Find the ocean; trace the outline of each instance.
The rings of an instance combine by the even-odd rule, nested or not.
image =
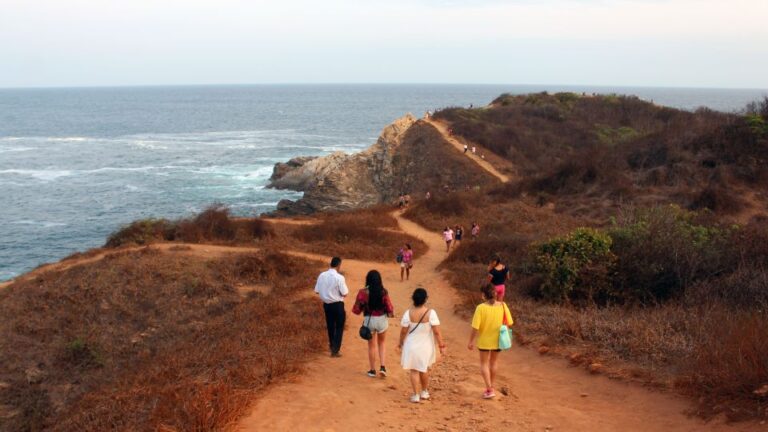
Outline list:
[[[766,90],[751,90],[488,85],[247,85],[239,86],[198,86],[36,89],[0,89],[0,280],[10,279],[43,263],[56,261],[72,253],[102,245],[109,233],[136,219],[152,217],[174,218],[191,215],[215,202],[225,204],[237,215],[255,215],[272,210],[281,198],[297,199],[301,194],[265,189],[273,164],[300,155],[323,155],[334,151],[357,152],[374,143],[384,125],[408,112],[421,116],[425,111],[450,106],[485,105],[500,94],[557,91],[633,94],[656,103],[686,109],[703,106],[722,111],[735,111],[766,94]]]

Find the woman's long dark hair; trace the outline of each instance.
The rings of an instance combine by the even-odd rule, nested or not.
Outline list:
[[[370,270],[366,276],[366,287],[368,290],[368,307],[369,311],[378,311],[384,309],[384,305],[383,298],[385,290],[383,286],[381,275],[377,270]]]

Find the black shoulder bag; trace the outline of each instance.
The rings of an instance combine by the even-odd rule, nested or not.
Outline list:
[[[367,340],[371,340],[372,338],[372,333],[369,327],[368,326],[369,323],[370,325],[371,314],[369,310],[368,320],[368,324],[365,324],[365,323],[360,327],[359,331],[359,335],[362,339]],[[366,301],[366,304],[363,309],[363,313],[365,314],[365,312],[368,308],[368,304]]]

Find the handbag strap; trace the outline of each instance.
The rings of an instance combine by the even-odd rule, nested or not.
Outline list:
[[[432,310],[428,309],[427,310],[421,317],[414,328],[410,330],[408,334],[410,334],[414,332],[418,327],[421,323],[423,319],[423,318]]]
[[[507,305],[505,304],[507,303],[502,303],[503,313],[503,325],[508,326],[509,326],[509,322],[507,318],[507,311],[509,310]]]

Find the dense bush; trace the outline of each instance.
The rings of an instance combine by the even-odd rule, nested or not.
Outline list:
[[[219,204],[214,204],[199,214],[193,217],[170,221],[163,219],[148,219],[136,221],[111,234],[104,247],[118,247],[124,245],[142,245],[160,241],[179,241],[191,243],[197,243],[211,241],[235,242],[240,241],[245,242],[274,235],[274,231],[268,222],[258,219],[241,219],[233,218],[230,214],[229,209]]]
[[[144,219],[135,221],[113,233],[108,238],[105,247],[117,247],[128,244],[142,245],[161,240],[172,240],[176,230],[176,225],[166,219]]]
[[[538,294],[546,300],[560,302],[607,300],[610,296],[610,275],[615,262],[615,257],[611,252],[611,238],[604,233],[590,228],[578,228],[573,233],[536,245],[531,271],[541,276],[541,283]]]
[[[681,295],[685,289],[695,282],[720,274],[733,267],[734,263],[728,249],[731,230],[705,221],[702,214],[687,211],[674,206],[624,210],[608,232],[613,240],[612,251],[617,257],[616,275],[614,279],[615,291],[623,300],[647,302],[660,301]]]
[[[748,240],[749,236],[739,235],[740,230],[735,227],[725,227],[708,220],[708,214],[687,211],[674,206],[624,210],[610,228],[603,232],[581,227],[568,235],[536,245],[533,253],[522,267],[523,273],[536,276],[537,285],[532,288],[532,295],[552,301],[566,302],[585,301],[603,304],[610,302],[629,303],[653,303],[682,297],[687,288],[720,278],[731,285],[738,281],[744,281],[744,275],[764,274],[764,267],[746,270],[743,255],[750,255],[754,261],[765,255],[765,251],[758,251],[755,243]],[[760,288],[747,283],[744,288],[756,293]],[[733,273],[740,269],[741,274],[724,278]],[[729,295],[735,295],[741,290],[737,289]],[[764,280],[758,277],[754,281]]]

